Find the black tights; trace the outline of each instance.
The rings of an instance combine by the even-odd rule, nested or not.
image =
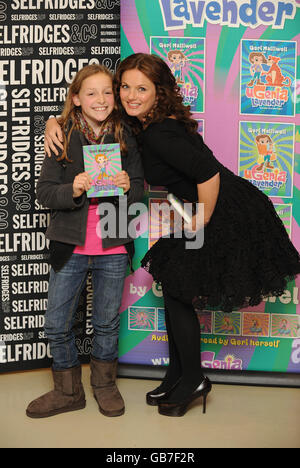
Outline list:
[[[165,311],[167,332],[168,333],[169,353],[170,360],[168,370],[160,388],[161,392],[169,390],[180,378],[180,381],[172,392],[168,401],[179,401],[191,394],[202,381],[204,377],[201,368],[200,335],[200,325],[195,311],[192,305],[187,305],[172,297],[164,290]]]

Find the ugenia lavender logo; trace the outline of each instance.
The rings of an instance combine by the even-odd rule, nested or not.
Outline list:
[[[234,370],[242,370],[243,368],[243,363],[242,359],[237,358],[233,355],[232,354],[228,354],[223,360],[221,359],[215,359],[215,352],[209,351],[205,351],[201,353],[202,359],[202,366],[205,368],[217,369]]]
[[[286,183],[287,179],[287,171],[279,171],[279,169],[275,169],[274,172],[259,172],[260,165],[255,165],[252,169],[244,171],[244,178],[250,181],[254,185],[258,187],[262,187],[265,189],[275,188],[279,189]]]
[[[255,84],[253,87],[247,86],[246,91],[246,97],[251,99],[251,104],[253,108],[260,107],[264,106],[282,108],[286,102],[287,103],[289,98],[288,94],[288,90],[285,88],[277,87],[272,90],[268,89],[266,85],[263,84],[259,85]]]

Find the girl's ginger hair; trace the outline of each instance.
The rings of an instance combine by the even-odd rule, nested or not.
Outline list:
[[[96,74],[101,73],[110,77],[112,81],[112,90],[113,88],[113,75],[105,66],[98,64],[92,64],[84,67],[78,71],[69,87],[62,114],[57,120],[61,127],[62,127],[64,140],[63,144],[64,148],[62,154],[58,159],[59,161],[64,159],[69,162],[73,162],[68,157],[67,153],[71,135],[76,125],[75,114],[77,107],[73,102],[73,96],[79,93],[84,80]],[[123,128],[116,104],[113,111],[102,124],[103,129],[109,123],[113,124],[115,140],[120,144],[121,152],[126,154],[127,149],[123,134]]]
[[[115,77],[115,94],[119,108],[124,111],[119,97],[119,93],[122,81],[123,72],[136,69],[141,72],[155,85],[157,97],[156,104],[143,123],[144,128],[151,123],[164,121],[162,120],[173,115],[179,121],[183,122],[188,131],[196,134],[198,127],[197,121],[193,119],[190,110],[190,106],[183,105],[183,98],[180,89],[172,72],[167,64],[159,56],[142,53],[137,53],[125,58],[118,67]],[[140,124],[134,118],[128,119],[135,128],[137,133],[140,128]]]
[[[265,134],[259,134],[261,135],[257,135],[255,138],[256,142],[259,143],[261,138],[268,138],[269,143],[273,143],[271,137],[269,135]]]

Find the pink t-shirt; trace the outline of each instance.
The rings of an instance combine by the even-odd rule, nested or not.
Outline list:
[[[100,226],[100,217],[98,213],[97,214],[98,203],[92,199],[88,211],[87,225],[86,238],[84,246],[76,246],[73,253],[77,254],[88,255],[100,255],[123,254],[128,254],[124,246],[118,246],[104,249],[102,245],[101,233]]]

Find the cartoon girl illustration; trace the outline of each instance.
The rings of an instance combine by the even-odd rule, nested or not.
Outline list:
[[[224,316],[223,321],[223,325],[221,326],[221,330],[224,331],[229,332],[234,330],[230,317],[226,316]]]
[[[263,69],[262,64],[267,64],[267,60],[264,54],[259,52],[251,52],[249,56],[249,61],[251,64],[250,68],[250,72],[252,77],[252,80],[246,85],[248,86],[252,86],[255,84],[255,80],[257,85],[262,85],[266,84],[262,82],[260,78],[263,72]]]
[[[95,155],[95,159],[99,170],[99,173],[97,179],[97,183],[99,183],[103,178],[107,178],[108,176],[106,172],[106,168],[109,162],[109,161],[106,155],[102,153],[98,153],[100,154]]]
[[[256,169],[256,171],[262,171],[264,167],[268,169],[274,169],[274,166],[270,164],[271,159],[272,161],[276,160],[276,155],[273,151],[274,145],[270,135],[261,134],[257,135],[255,139],[259,155],[258,162],[259,165]]]
[[[148,316],[146,312],[142,311],[140,311],[137,315],[136,317],[138,325],[139,326],[145,328],[149,327],[148,320]]]
[[[262,333],[262,326],[261,328],[260,323],[258,319],[257,318],[253,318],[255,319],[252,319],[252,325],[250,329],[251,332],[256,333]]]
[[[279,330],[279,334],[284,335],[284,334],[287,335],[291,333],[291,328],[290,330],[289,324],[287,320],[288,319],[282,319],[280,322]]]
[[[175,77],[178,84],[184,84],[184,81],[182,77],[182,69],[185,65],[188,60],[188,58],[179,50],[170,50],[168,53],[168,59],[170,63],[171,61],[171,70]]]

